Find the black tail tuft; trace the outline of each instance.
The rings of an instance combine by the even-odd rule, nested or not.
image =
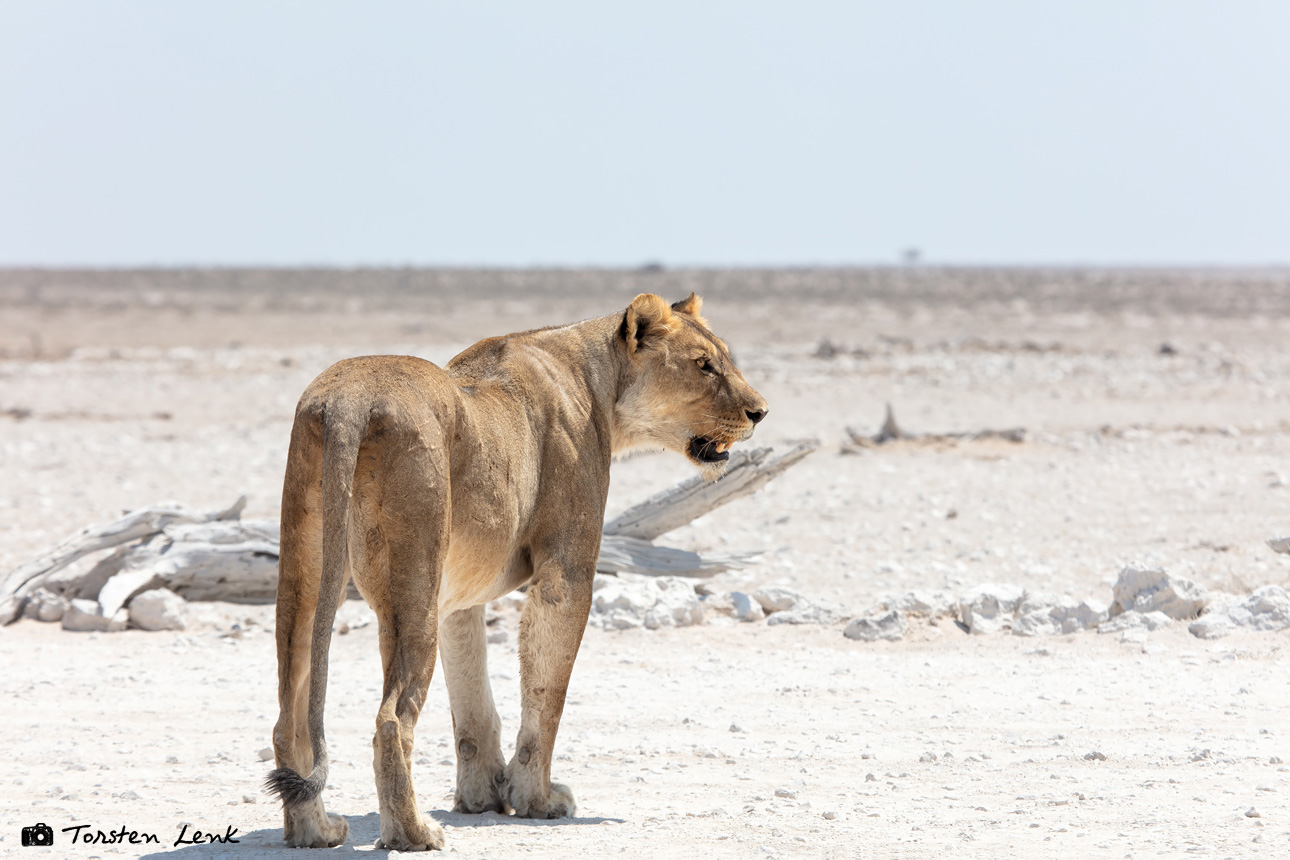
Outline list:
[[[319,796],[323,787],[323,779],[315,781],[305,778],[290,768],[280,767],[270,772],[265,779],[264,787],[266,791],[277,796],[286,808],[296,807]]]

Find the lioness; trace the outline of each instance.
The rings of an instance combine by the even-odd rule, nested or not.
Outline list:
[[[659,446],[683,453],[713,479],[721,474],[733,443],[749,438],[768,405],[735,368],[726,345],[707,329],[696,294],[670,306],[657,295],[641,294],[621,313],[573,324],[487,339],[462,352],[443,369],[413,357],[377,356],[342,360],[309,384],[296,409],[283,490],[280,569],[276,612],[280,715],[274,731],[275,767],[266,784],[283,801],[285,839],[294,847],[336,846],[346,840],[347,822],[325,811],[321,796],[329,769],[323,722],[332,623],[350,575],[378,617],[384,686],[372,745],[381,823],[378,847],[407,850],[443,847],[444,831],[417,808],[410,770],[414,732],[440,645],[454,728],[457,770],[454,810],[471,814],[491,810],[538,818],[573,816],[576,807],[569,787],[549,781],[553,747],[572,668],[588,618],[613,454],[637,446]],[[486,668],[484,603],[529,584],[518,637],[523,711],[513,759],[506,763]]]

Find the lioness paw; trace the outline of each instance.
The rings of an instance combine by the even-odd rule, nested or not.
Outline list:
[[[509,786],[509,801],[518,817],[541,819],[572,818],[576,813],[576,804],[572,791],[568,786],[557,783],[550,783],[549,789],[546,793],[532,792],[523,792],[516,790],[514,786]]]
[[[380,836],[376,841],[374,847],[378,849],[402,851],[442,850],[445,843],[444,831],[438,823],[419,815],[418,820],[406,827],[397,821],[386,821],[383,817]]]
[[[487,786],[478,786],[471,788],[466,788],[459,784],[454,795],[454,812],[470,814],[481,814],[487,812],[507,813],[509,809],[503,796],[502,783],[490,779]]]
[[[284,825],[284,835],[288,846],[298,848],[329,848],[344,844],[349,832],[348,823],[339,815],[332,813],[324,813],[321,817],[317,815],[315,810],[309,810],[295,817],[288,813]]]

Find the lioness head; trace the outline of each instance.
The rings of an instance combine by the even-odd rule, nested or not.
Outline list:
[[[640,294],[625,311],[619,333],[628,354],[628,379],[616,411],[615,450],[656,444],[683,454],[713,480],[723,472],[732,444],[748,439],[769,410],[765,400],[746,381],[735,366],[725,343],[710,331],[700,313],[702,300],[692,292],[688,298],[670,305],[657,295]]]

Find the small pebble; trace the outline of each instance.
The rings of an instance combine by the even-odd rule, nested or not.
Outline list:
[[[827,820],[835,820],[837,817],[837,812],[830,810],[822,813],[823,818]]]
[[[775,796],[781,798],[793,799],[797,796],[796,792],[788,789],[780,788],[775,790]]]
[[[265,747],[258,752],[258,759],[261,761],[268,761],[274,759],[274,753],[272,747]]]
[[[1250,818],[1261,818],[1261,814],[1257,810],[1256,808],[1252,807],[1244,813],[1245,817]]]

